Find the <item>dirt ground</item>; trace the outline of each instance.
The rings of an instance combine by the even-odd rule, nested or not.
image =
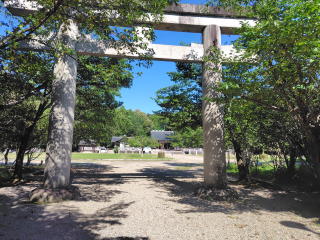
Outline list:
[[[238,191],[240,198],[238,202],[211,202],[193,197],[194,188],[203,184],[203,170],[202,157],[181,155],[176,155],[173,161],[81,161],[73,162],[72,170],[74,174],[73,185],[80,187],[81,197],[76,200],[58,203],[42,204],[29,203],[28,198],[29,192],[41,184],[43,176],[35,176],[19,185],[11,186],[0,186],[0,239],[120,239],[226,239],[320,239],[320,192],[296,192],[266,188],[258,184],[247,186],[238,185],[235,178],[228,176],[229,185]]]

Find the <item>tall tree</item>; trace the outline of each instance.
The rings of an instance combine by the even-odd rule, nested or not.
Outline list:
[[[152,129],[155,130],[164,130],[168,129],[169,121],[169,119],[155,114],[147,114],[147,115],[152,122],[153,124]]]
[[[176,147],[192,148],[199,147],[203,147],[203,130],[201,126],[197,126],[199,127],[195,129],[192,129],[189,127],[180,132],[175,132],[175,134],[169,137],[172,139],[171,146]]]
[[[126,135],[127,137],[136,136],[150,136],[150,132],[153,128],[153,123],[146,113],[142,112],[138,109],[137,109],[133,111],[131,109],[127,110],[122,106],[121,108],[117,109],[115,117],[116,117],[117,121],[116,125],[117,125],[116,129],[114,129],[114,134],[120,136]]]
[[[303,137],[303,150],[307,160],[313,167],[314,174],[320,183],[320,91],[319,87],[320,59],[319,38],[320,30],[319,13],[320,7],[317,1],[279,0],[239,1],[228,0],[210,2],[238,13],[246,14],[249,18],[257,18],[255,27],[244,22],[241,28],[234,30],[241,37],[233,43],[237,50],[245,50],[245,52],[232,59],[222,56],[223,60],[235,64],[230,64],[230,68],[223,70],[224,81],[218,90],[230,93],[245,100],[254,102],[271,111],[283,112],[290,115],[300,130]]]
[[[1,137],[6,137],[6,132],[10,129],[11,138],[14,142],[13,145],[17,146],[19,150],[17,154],[16,164],[14,176],[21,178],[22,174],[23,157],[28,147],[28,143],[37,123],[41,118],[43,114],[51,105],[50,98],[52,81],[53,77],[52,66],[53,56],[48,54],[42,54],[30,52],[20,52],[17,58],[13,61],[10,51],[6,50],[2,50],[1,60],[0,87],[3,91],[0,94],[1,98],[0,102],[4,108],[0,112],[0,116],[3,120],[0,129],[5,134]]]
[[[141,147],[142,149],[141,157],[142,156],[143,158],[143,151],[145,147],[157,147],[161,144],[159,144],[157,139],[153,139],[153,138],[145,136],[136,136],[129,139],[128,140],[130,146],[135,147]]]
[[[156,93],[156,98],[152,99],[163,109],[153,112],[157,115],[163,118],[167,118],[170,125],[169,127],[175,130],[182,130],[188,127],[195,130],[198,126],[202,126],[202,68],[200,64],[186,63],[176,63],[177,72],[167,72],[170,78],[175,84],[171,86],[159,89]]]
[[[19,58],[14,61],[5,58],[6,56],[2,55],[2,69],[0,76],[1,87],[4,91],[0,93],[2,103],[15,101],[22,95],[30,94],[32,96],[19,103],[0,111],[0,139],[3,145],[15,145],[19,150],[17,156],[14,177],[21,178],[22,174],[23,159],[27,149],[44,143],[39,141],[46,138],[47,124],[38,124],[39,121],[48,121],[48,112],[51,102],[52,83],[54,79],[52,71],[53,65],[53,54],[26,52],[23,57]],[[75,115],[76,123],[75,140],[84,139],[90,139],[94,138],[98,141],[104,141],[109,138],[109,126],[114,123],[112,110],[122,105],[114,99],[119,93],[120,88],[125,87],[130,87],[132,82],[133,76],[131,72],[132,66],[124,59],[117,59],[97,57],[90,57],[82,56],[78,58],[79,64],[79,69],[77,79],[77,106]],[[39,142],[34,142],[35,138]],[[43,114],[47,111],[46,115]]]
[[[133,76],[132,71],[132,67],[126,59],[105,58],[95,57],[81,56],[79,60],[77,83],[76,108],[75,113],[74,139],[73,141],[75,146],[81,140],[89,140],[93,139],[100,144],[107,145],[114,134],[115,126],[119,123],[121,115],[117,115],[116,107],[117,108],[123,104],[120,102],[116,101],[115,97],[120,95],[120,88],[129,88],[132,84]]]

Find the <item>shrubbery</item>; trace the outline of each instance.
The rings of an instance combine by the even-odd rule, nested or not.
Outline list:
[[[118,146],[115,146],[114,149],[114,153],[118,153]]]

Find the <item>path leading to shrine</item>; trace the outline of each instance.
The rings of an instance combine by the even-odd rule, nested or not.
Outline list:
[[[43,204],[31,204],[26,201],[30,191],[41,183],[41,179],[20,186],[0,188],[0,239],[130,239],[234,239],[319,239],[320,233],[319,220],[320,208],[319,204],[320,193],[291,193],[258,187],[247,188],[237,185],[233,182],[229,182],[231,186],[237,189],[241,199],[236,203],[222,202],[210,202],[193,197],[194,188],[203,184],[203,158],[196,156],[181,156],[173,161],[92,161],[71,166],[74,173],[73,184],[80,188],[82,195],[78,200],[59,203]],[[230,181],[235,180],[228,177]]]

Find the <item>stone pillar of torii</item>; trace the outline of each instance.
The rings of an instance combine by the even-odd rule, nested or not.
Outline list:
[[[149,43],[149,49],[153,49],[152,53],[148,52],[155,60],[198,63],[203,63],[203,76],[202,81],[203,97],[215,97],[220,94],[207,87],[213,87],[222,80],[221,74],[208,69],[215,68],[221,69],[222,65],[216,65],[211,62],[203,62],[204,56],[210,54],[209,48],[214,44],[222,50],[225,54],[230,55],[233,49],[232,45],[221,45],[221,34],[232,34],[234,28],[239,28],[244,19],[234,18],[230,13],[214,8],[211,14],[199,12],[201,5],[179,4],[165,9],[162,23],[155,25],[155,30],[163,30],[202,33],[203,44],[191,44],[190,47],[153,44]],[[54,73],[56,78],[53,83],[52,98],[53,103],[50,114],[47,149],[46,150],[46,163],[44,188],[59,188],[69,186],[74,117],[77,67],[77,56],[64,55],[59,57],[54,67]],[[221,189],[227,186],[224,132],[223,107],[215,103],[203,101],[203,133],[204,155],[204,185],[205,189],[216,188]],[[60,28],[56,37],[62,41],[67,47],[73,49],[80,55],[90,55],[106,57],[123,57],[136,59],[140,56],[134,54],[121,54],[116,49],[110,48],[108,42],[88,38],[84,41],[75,40],[78,35],[77,25],[70,20],[69,30],[63,33]],[[27,14],[36,11],[36,7],[29,2],[23,7],[10,3],[6,3],[9,11],[16,15]],[[43,51],[50,49],[36,41],[20,42],[20,50]],[[253,25],[255,20],[245,20]]]

